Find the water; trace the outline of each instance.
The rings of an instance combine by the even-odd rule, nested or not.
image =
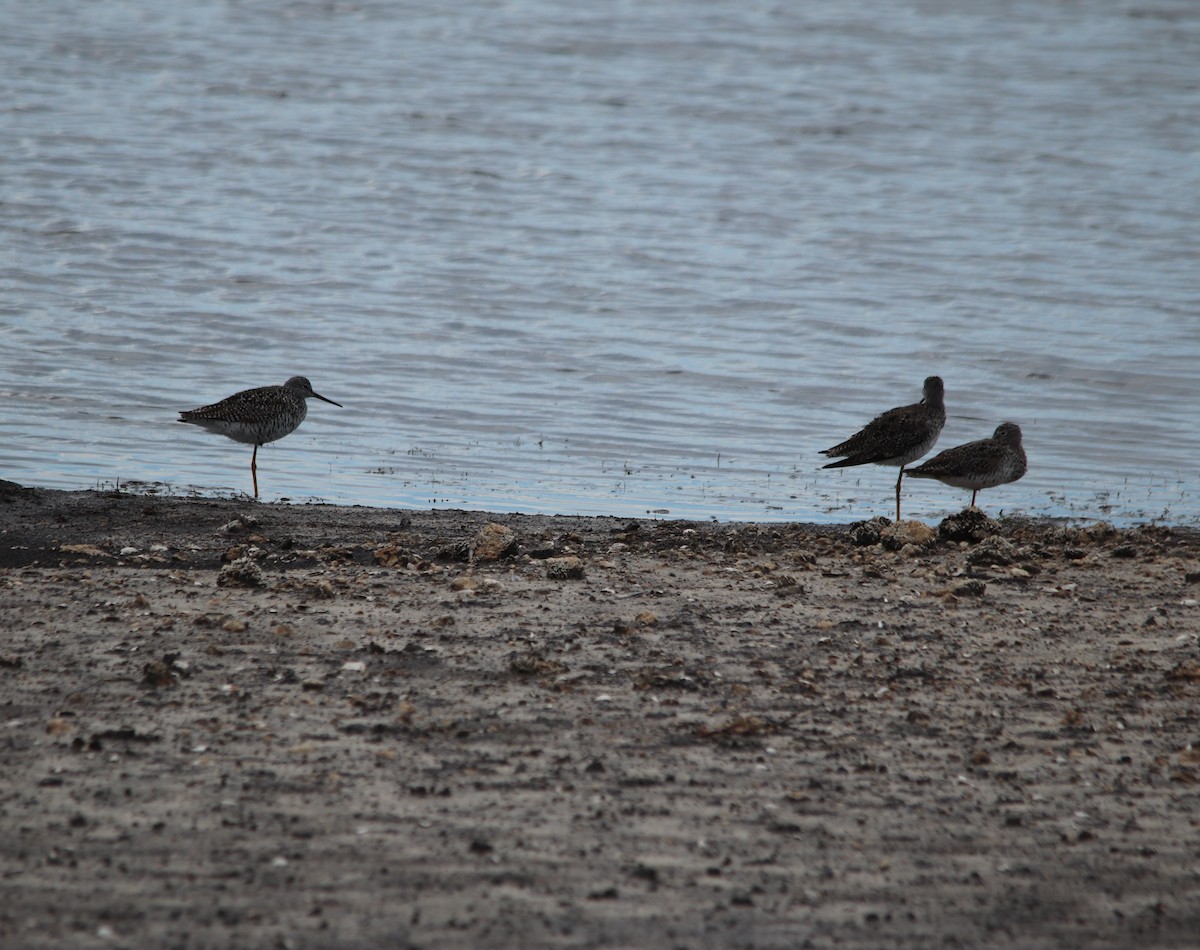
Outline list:
[[[566,3],[214,2],[26,5],[0,0],[5,163],[0,183],[0,478],[61,489],[130,484],[170,492],[249,492],[249,448],[175,423],[176,412],[300,373],[345,410],[314,401],[300,431],[258,452],[262,495],[356,504],[753,520],[845,521],[891,510],[894,469],[819,470],[819,454],[887,407],[917,400],[926,374],[945,377],[949,420],[938,448],[986,436],[1005,418],[1023,425],[1030,474],[979,497],[987,510],[1132,522],[1200,523],[1196,368],[1200,351],[1200,9],[1191,0],[961,3]],[[962,507],[968,493],[915,479],[906,485],[906,513],[930,519]]]

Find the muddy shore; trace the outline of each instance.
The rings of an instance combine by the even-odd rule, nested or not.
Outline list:
[[[944,528],[779,526],[284,505],[10,488],[0,496],[0,946],[22,947],[683,947],[1195,947],[1200,921],[1200,533],[1158,526],[1128,531],[961,518]]]

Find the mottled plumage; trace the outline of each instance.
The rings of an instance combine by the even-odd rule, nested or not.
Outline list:
[[[891,409],[878,416],[852,437],[821,453],[826,456],[840,459],[822,467],[835,468],[871,464],[900,466],[900,470],[896,485],[896,501],[897,521],[900,521],[900,493],[906,465],[924,455],[934,446],[945,424],[944,387],[941,377],[931,376],[924,381],[923,398],[919,403]]]
[[[251,468],[254,487],[254,498],[258,497],[256,469],[256,454],[259,446],[282,438],[295,430],[307,415],[307,398],[313,397],[340,407],[342,405],[315,393],[306,377],[291,377],[284,385],[263,387],[242,391],[211,405],[182,412],[178,421],[198,425],[208,431],[223,435],[239,442],[254,445]]]
[[[950,486],[972,490],[971,507],[975,506],[977,491],[1016,481],[1027,472],[1027,459],[1023,447],[1020,426],[1006,421],[997,427],[992,437],[947,449],[908,473],[912,477],[936,479]]]

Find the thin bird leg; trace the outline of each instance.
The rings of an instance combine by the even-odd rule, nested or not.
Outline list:
[[[252,467],[251,465],[254,493],[254,498],[257,500],[259,496],[257,483],[256,464],[257,445],[256,443],[252,456]]]
[[[900,499],[901,493],[901,487],[904,471],[904,465],[901,466],[896,486],[896,512],[897,514],[896,521],[898,525],[901,518],[901,503]]]
[[[977,489],[973,491],[971,502],[971,506],[972,508],[976,506]]]

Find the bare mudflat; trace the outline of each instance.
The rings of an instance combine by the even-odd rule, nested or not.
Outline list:
[[[816,528],[298,506],[12,489],[0,499],[0,944],[9,947],[1044,947],[1195,947],[1200,926],[1200,543],[1196,531],[1156,527],[1130,531],[961,518],[930,538],[917,525]]]

